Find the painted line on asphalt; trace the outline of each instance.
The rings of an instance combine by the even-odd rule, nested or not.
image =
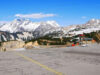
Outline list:
[[[45,69],[54,73],[57,75],[65,75],[63,73],[59,72],[58,72],[55,70],[51,68],[47,67],[47,66],[40,63],[39,62],[28,57],[23,55],[24,54],[18,53],[16,53],[17,55],[22,57],[27,60],[40,66]]]

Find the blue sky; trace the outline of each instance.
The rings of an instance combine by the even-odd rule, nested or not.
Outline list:
[[[22,17],[20,18],[24,17],[29,18],[33,21],[40,21],[53,20],[57,21],[60,25],[64,26],[72,24],[82,24],[93,18],[98,19],[100,19],[100,0],[0,0],[0,21],[11,21],[17,17]]]

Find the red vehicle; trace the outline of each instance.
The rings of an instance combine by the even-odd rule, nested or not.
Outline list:
[[[83,34],[78,35],[82,37],[86,35]]]

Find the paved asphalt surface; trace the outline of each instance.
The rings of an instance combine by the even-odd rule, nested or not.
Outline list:
[[[0,75],[100,75],[100,45],[90,45],[86,47],[76,47],[60,48],[45,48],[29,50],[21,51],[12,51],[4,52],[0,52]]]

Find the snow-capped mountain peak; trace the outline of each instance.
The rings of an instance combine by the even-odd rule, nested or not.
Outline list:
[[[47,23],[55,27],[60,27],[59,24],[58,25],[56,21],[47,21]]]
[[[15,19],[14,21],[7,23],[6,23],[0,27],[0,30],[3,31],[7,31],[13,33],[18,32],[22,32],[27,31],[32,32],[36,29],[42,25],[46,25],[45,26],[49,25],[55,28],[55,27],[59,27],[59,25],[54,21],[38,22],[33,22],[28,19]]]
[[[92,19],[85,24],[87,25],[96,25],[100,24],[100,20],[98,19]]]

